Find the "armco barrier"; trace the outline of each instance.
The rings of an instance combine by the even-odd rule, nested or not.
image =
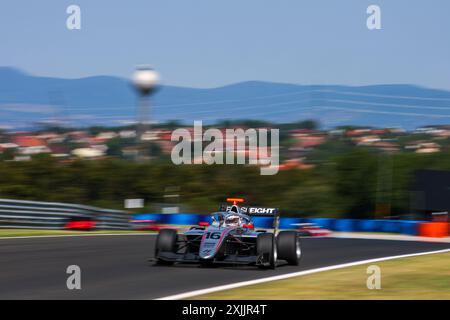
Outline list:
[[[0,228],[17,228],[62,229],[66,223],[72,220],[88,219],[96,221],[96,229],[129,229],[129,215],[127,212],[74,204],[50,202],[43,202],[22,200],[0,199]]]

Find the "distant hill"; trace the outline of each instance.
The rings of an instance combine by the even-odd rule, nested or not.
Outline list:
[[[442,124],[450,124],[450,92],[409,85],[385,85],[357,86],[323,85],[300,85],[253,81],[209,89],[201,89],[170,86],[162,86],[152,99],[152,119],[160,121],[177,119],[190,123],[194,120],[201,120],[210,123],[216,120],[231,119],[257,119],[278,122],[290,122],[307,119],[318,119],[324,128],[345,125],[395,126],[410,129],[423,125]],[[71,123],[78,126],[98,124],[105,125],[116,125],[130,121],[134,121],[136,113],[136,94],[127,79],[109,76],[99,76],[76,79],[64,79],[33,76],[16,69],[8,67],[0,67],[0,127],[6,125],[18,128],[27,126],[33,122],[54,119]]]

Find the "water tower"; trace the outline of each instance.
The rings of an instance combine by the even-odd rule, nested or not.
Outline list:
[[[148,66],[138,66],[133,74],[132,81],[139,95],[137,118],[137,124],[136,137],[138,144],[138,151],[135,159],[139,160],[150,159],[150,144],[147,144],[144,136],[146,131],[148,131],[150,127],[150,95],[154,93],[157,88],[159,81],[159,74],[152,68]]]

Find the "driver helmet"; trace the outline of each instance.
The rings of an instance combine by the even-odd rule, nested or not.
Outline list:
[[[240,217],[241,216],[232,214],[232,215],[227,216],[225,220],[225,225],[230,226],[239,226],[240,224]]]

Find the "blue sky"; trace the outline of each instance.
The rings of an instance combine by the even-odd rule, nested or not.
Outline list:
[[[214,87],[247,80],[258,80],[304,84],[341,84],[360,85],[384,83],[408,83],[437,88],[450,89],[450,20],[448,16],[450,4],[449,0],[389,0],[326,0],[150,0],[142,1],[70,0],[43,0],[39,1],[3,0],[0,6],[0,65],[18,67],[33,74],[69,78],[75,78],[96,75],[113,75],[128,77],[136,64],[149,63],[159,70],[165,84],[195,87]],[[81,6],[82,30],[70,32],[66,27],[66,9],[71,3]],[[366,26],[366,8],[371,4],[380,5],[382,12],[382,30],[369,31]]]

